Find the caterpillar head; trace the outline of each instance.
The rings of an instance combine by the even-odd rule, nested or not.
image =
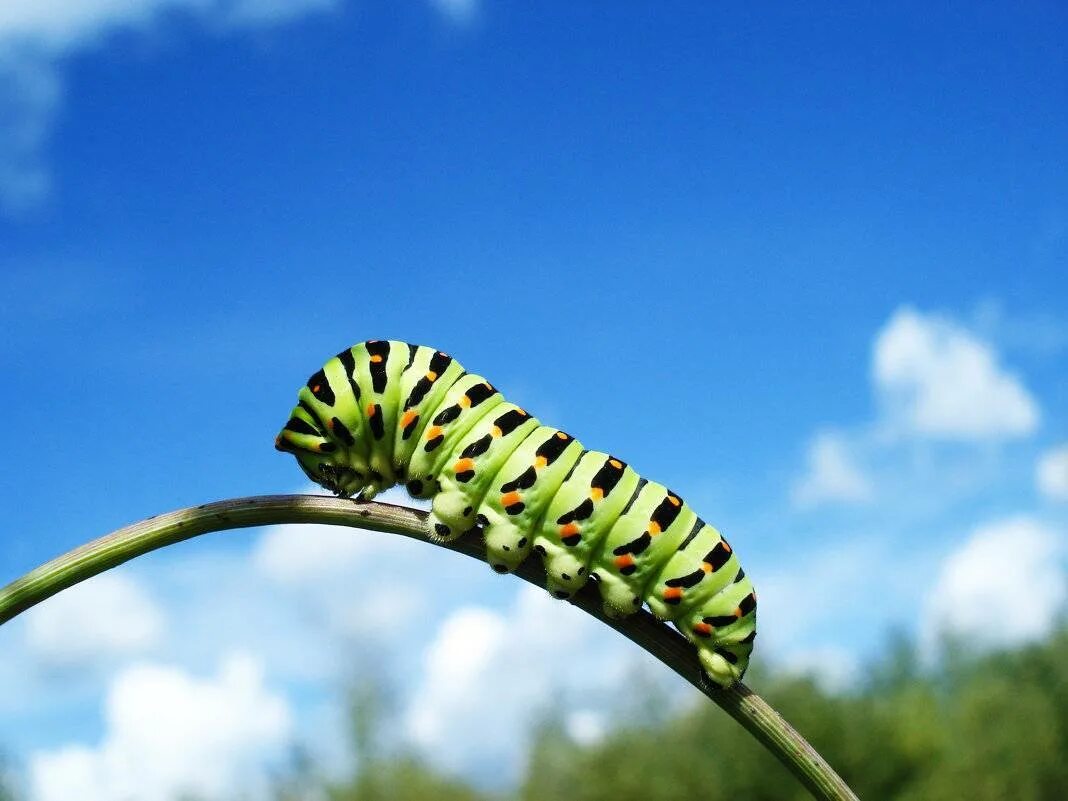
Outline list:
[[[299,405],[275,439],[275,446],[277,450],[293,454],[304,473],[314,482],[340,497],[349,497],[366,489],[368,483],[364,473],[354,468],[348,461],[345,449],[327,432],[323,431]]]

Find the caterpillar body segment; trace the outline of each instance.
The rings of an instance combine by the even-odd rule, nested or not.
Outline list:
[[[534,535],[551,499],[559,489],[566,475],[581,453],[582,447],[573,437],[555,428],[539,425],[511,455],[494,479],[478,510],[478,522],[484,528],[486,545],[491,567],[500,572],[513,571],[533,550]]]
[[[534,548],[542,555],[547,575],[547,588],[556,598],[567,599],[589,580],[589,567],[600,552],[600,545],[628,503],[640,480],[636,472],[624,463],[609,454],[597,451],[584,451],[551,501],[536,534]]]
[[[445,396],[464,372],[460,364],[443,353],[425,347],[409,346],[412,350],[409,357],[410,361],[401,375],[399,396],[401,400],[394,435],[394,452],[395,467],[403,471],[406,482],[412,481],[411,461],[433,416],[427,412],[440,407]],[[423,498],[424,488],[418,487],[419,491],[412,494]]]
[[[443,540],[454,539],[476,527],[476,512],[480,510],[493,482],[510,456],[539,425],[529,414],[514,404],[505,402],[498,405],[447,451],[439,477],[439,491],[434,495],[430,521],[431,532]]]
[[[602,594],[607,604],[620,614],[627,614],[645,600],[646,587],[659,573],[664,563],[678,547],[696,516],[677,496],[662,485],[652,481],[640,483],[628,505],[602,541],[600,552],[594,559],[596,574],[603,584]]]
[[[298,392],[298,404],[276,439],[276,448],[294,454],[302,470],[313,480],[337,495],[371,497],[385,488],[402,482],[413,497],[433,498],[429,522],[431,536],[445,540],[481,533],[486,543],[488,561],[497,572],[511,572],[534,551],[543,558],[548,590],[557,598],[568,598],[592,578],[596,580],[609,615],[632,615],[644,602],[657,617],[671,622],[693,643],[706,676],[719,686],[729,686],[744,674],[755,639],[756,595],[732,548],[715,528],[703,522],[686,502],[661,484],[641,478],[628,464],[607,453],[587,450],[571,435],[544,424],[502,397],[492,385],[440,351],[403,342],[377,340],[355,345],[329,360]]]
[[[370,435],[367,442],[370,449],[369,462],[372,475],[375,479],[374,494],[398,483],[393,457],[394,434],[397,424],[400,389],[399,377],[405,365],[409,352],[405,343],[378,341],[367,343],[364,349],[349,349],[353,356],[355,364],[354,377],[361,393],[361,407],[367,431]],[[336,358],[339,362],[344,352]]]
[[[427,424],[417,436],[417,441],[407,466],[407,489],[413,497],[430,498],[437,493],[440,472],[450,464],[450,457],[468,432],[504,402],[502,396],[480,376],[460,372],[454,384],[446,390],[439,404],[435,407],[426,406],[418,413],[427,420]]]
[[[658,617],[675,620],[685,615],[694,607],[699,607],[721,591],[734,579],[740,568],[733,551],[717,530],[698,519],[684,541],[685,545],[672,554],[662,569],[654,586],[650,588],[648,600],[650,608]]]

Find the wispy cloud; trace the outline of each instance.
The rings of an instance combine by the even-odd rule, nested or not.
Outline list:
[[[61,110],[64,88],[64,58],[103,44],[108,36],[121,31],[146,33],[162,23],[169,14],[183,13],[213,31],[240,31],[276,26],[310,14],[326,11],[339,5],[344,0],[4,0],[0,5],[0,213],[18,215],[39,206],[48,196],[53,184],[47,158],[48,140]],[[451,22],[464,25],[474,19],[478,6],[477,0],[431,0],[432,6]]]
[[[435,606],[420,576],[432,573],[444,555],[422,543],[398,536],[323,525],[282,525],[268,528],[257,542],[252,553],[252,568],[287,599],[311,611],[331,637],[341,640],[357,637],[385,647],[412,621],[431,613]],[[473,574],[490,578],[490,574],[473,563],[451,572],[449,586],[472,583]],[[390,488],[376,499],[384,502],[426,508],[429,504],[409,498],[402,488]],[[309,485],[304,492],[323,492],[320,488]]]
[[[214,29],[232,30],[273,25],[334,5],[335,0],[8,0],[0,5],[0,212],[20,214],[44,202],[52,186],[46,154],[48,138],[57,120],[64,88],[62,59],[98,45],[109,35],[118,31],[146,31],[158,24],[167,12],[184,12]]]
[[[825,673],[821,678],[833,683],[843,677],[842,665],[821,662],[814,655],[839,652],[844,645],[854,654],[847,673],[855,669],[857,632],[862,631],[869,635],[880,627],[897,623],[907,598],[922,587],[923,572],[920,566],[925,556],[916,549],[903,551],[875,533],[864,536],[845,537],[836,542],[800,543],[789,552],[777,554],[764,565],[754,565],[748,572],[755,577],[760,599],[758,611],[760,659],[791,669],[804,665],[806,672]]]
[[[1000,300],[989,298],[977,304],[971,316],[974,322],[974,328],[984,338],[1012,351],[1047,358],[1056,356],[1068,348],[1068,320],[1061,314],[1034,310],[1027,312],[1017,310],[1009,314]],[[1068,217],[1060,222],[1062,238],[1068,228]]]
[[[466,24],[472,21],[477,14],[479,5],[478,0],[430,0],[432,6],[449,19],[455,23]]]
[[[857,463],[845,438],[839,434],[825,431],[817,434],[809,444],[806,471],[793,485],[792,498],[795,505],[802,508],[810,508],[830,502],[858,503],[870,500],[873,494],[872,483]]]
[[[39,205],[49,193],[51,180],[41,152],[53,124],[60,101],[62,90],[58,70],[50,59],[38,53],[12,51],[0,27],[0,212],[15,214]]]
[[[58,57],[77,49],[97,45],[106,36],[120,30],[144,31],[159,23],[166,13],[183,12],[208,25],[230,29],[284,22],[316,10],[333,7],[338,0],[7,0],[0,8],[0,37],[5,54],[16,55],[31,53]]]
[[[1050,450],[1041,456],[1036,467],[1036,483],[1039,490],[1042,494],[1050,499],[1060,501],[1068,501],[1068,443]]]
[[[141,583],[124,573],[103,573],[44,602],[26,618],[26,638],[30,652],[39,661],[49,667],[85,669],[103,661],[142,653],[159,642],[165,628],[164,613]]]

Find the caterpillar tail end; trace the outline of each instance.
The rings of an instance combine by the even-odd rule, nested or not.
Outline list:
[[[748,657],[739,658],[733,663],[721,653],[715,650],[701,647],[698,652],[699,660],[707,680],[720,689],[726,689],[742,679],[748,664]]]

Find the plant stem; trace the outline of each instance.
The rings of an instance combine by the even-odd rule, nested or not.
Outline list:
[[[309,523],[339,525],[398,534],[433,544],[486,561],[482,543],[471,537],[448,543],[435,542],[427,536],[426,513],[409,508],[373,502],[357,502],[323,496],[279,495],[226,500],[158,515],[113,532],[42,565],[0,590],[0,625],[64,589],[143,554],[206,533],[236,528],[280,524]],[[622,620],[605,617],[596,587],[589,583],[570,602],[643,647],[719,705],[781,761],[817,798],[828,801],[857,800],[855,795],[820,755],[766,702],[740,682],[725,690],[707,685],[692,646],[683,636],[644,610]],[[527,560],[515,573],[525,580],[543,587],[545,575],[536,560]]]

